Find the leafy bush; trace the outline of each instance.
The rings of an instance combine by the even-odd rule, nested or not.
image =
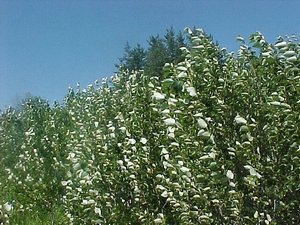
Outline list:
[[[300,131],[300,108],[299,43],[295,37],[279,38],[276,44],[268,44],[259,32],[250,36],[251,47],[247,46],[241,37],[236,38],[242,43],[236,55],[218,47],[202,29],[186,30],[189,46],[181,48],[185,60],[177,64],[166,63],[164,67],[164,78],[144,74],[140,71],[133,73],[122,71],[111,78],[112,86],[104,78],[101,84],[90,85],[85,89],[70,90],[63,106],[56,105],[52,108],[44,101],[37,99],[29,102],[19,114],[8,108],[1,116],[1,194],[2,214],[12,220],[22,211],[36,213],[41,209],[49,213],[51,224],[247,224],[299,224],[300,175]],[[59,204],[64,208],[65,218],[56,210]]]

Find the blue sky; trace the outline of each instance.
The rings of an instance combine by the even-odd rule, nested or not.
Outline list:
[[[69,86],[75,88],[78,81],[82,89],[96,80],[113,75],[116,70],[114,64],[118,63],[118,58],[123,56],[126,41],[133,47],[138,43],[147,48],[147,40],[150,35],[164,35],[166,30],[172,26],[177,31],[190,27],[202,28],[219,42],[220,47],[227,47],[229,51],[237,52],[238,46],[234,37],[240,35],[246,38],[256,31],[260,31],[265,37],[268,42],[275,43],[277,35],[296,34],[299,38],[300,30],[300,1],[296,0],[230,0],[148,0],[114,0],[82,1],[74,0],[70,1],[60,0],[45,1],[41,0],[35,1],[30,0],[16,1],[12,0],[6,1],[0,0],[0,110],[15,103],[16,95],[23,96],[27,93],[47,99],[51,105],[55,99],[61,103],[68,90]]]

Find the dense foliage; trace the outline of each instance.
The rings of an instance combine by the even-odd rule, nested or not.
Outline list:
[[[183,59],[180,63],[165,63],[162,77],[139,72],[131,72],[121,68],[119,73],[111,78],[111,86],[105,78],[100,85],[98,81],[84,89],[70,89],[63,106],[56,104],[51,108],[47,102],[37,98],[29,100],[19,113],[10,108],[1,114],[0,126],[1,134],[0,145],[1,167],[0,199],[2,218],[13,224],[22,224],[21,218],[29,214],[34,221],[46,217],[51,224],[300,224],[300,176],[300,90],[299,61],[300,45],[295,37],[278,38],[277,44],[268,44],[259,32],[250,36],[251,47],[247,46],[241,37],[236,38],[242,43],[236,55],[218,47],[202,29],[186,29],[188,44],[181,48]]]
[[[120,63],[115,66],[120,70],[127,70],[130,74],[133,70],[137,72],[143,70],[144,74],[148,76],[155,76],[161,78],[163,77],[163,68],[166,63],[171,63],[176,64],[184,60],[180,47],[186,47],[185,38],[180,31],[177,35],[172,27],[169,29],[167,29],[166,33],[162,39],[159,35],[155,36],[150,36],[148,42],[149,46],[146,50],[139,44],[133,48],[130,47],[128,41],[126,44],[124,49],[124,53],[123,57],[119,59]]]

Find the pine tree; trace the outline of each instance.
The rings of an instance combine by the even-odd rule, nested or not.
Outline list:
[[[144,69],[144,64],[146,53],[143,47],[139,44],[137,44],[137,46],[132,49],[131,48],[128,42],[125,45],[124,50],[125,52],[123,57],[121,58],[119,58],[120,64],[115,66],[118,68],[121,66],[124,69],[129,71],[130,72],[135,71],[139,71]]]
[[[167,62],[176,64],[177,63],[183,60],[182,52],[181,52],[180,48],[187,45],[184,42],[184,38],[181,32],[178,33],[177,36],[175,36],[175,32],[172,26],[170,29],[167,29],[167,32],[164,37],[165,37],[164,43],[165,41],[165,47],[167,51]]]
[[[146,51],[139,43],[134,49],[130,48],[128,41],[125,45],[124,52],[124,56],[121,58],[119,58],[120,63],[116,67],[120,70],[128,70],[128,72],[144,70],[144,72],[148,77],[156,76],[161,78],[163,74],[163,67],[166,63],[170,63],[177,64],[183,60],[183,56],[180,48],[186,45],[184,36],[180,31],[177,36],[172,26],[170,29],[167,29],[166,33],[162,39],[159,35],[155,36],[150,36],[148,42],[149,46]]]
[[[166,48],[164,44],[164,40],[157,35],[156,37],[150,35],[150,39],[148,41],[150,47],[148,49],[146,57],[145,70],[145,74],[148,76],[156,76],[161,77],[163,69],[163,67],[167,60],[167,52]]]

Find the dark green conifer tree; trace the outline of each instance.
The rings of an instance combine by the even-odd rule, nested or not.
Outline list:
[[[161,77],[162,73],[162,69],[167,60],[167,51],[164,42],[164,40],[157,35],[156,37],[152,36],[151,35],[149,41],[148,39],[149,46],[146,57],[145,68],[145,74],[146,74],[151,77],[152,76],[156,76]]]
[[[176,36],[173,27],[169,28],[171,29],[167,29],[167,32],[164,37],[165,37],[164,43],[165,41],[165,46],[167,53],[167,62],[176,64],[177,63],[183,60],[182,52],[181,52],[180,48],[187,45],[184,42],[185,39],[184,38],[181,31]]]
[[[183,56],[180,48],[186,45],[184,36],[180,31],[177,36],[172,26],[170,29],[167,29],[166,33],[162,39],[159,35],[155,36],[150,36],[148,42],[149,46],[146,51],[139,43],[134,49],[130,48],[128,41],[125,45],[123,57],[118,59],[120,63],[116,65],[117,68],[123,70],[128,70],[129,72],[136,71],[144,70],[145,74],[150,77],[155,76],[162,77],[163,73],[163,66],[167,63],[171,63],[175,64],[183,60]]]
[[[146,53],[146,52],[143,47],[139,44],[137,44],[137,46],[132,49],[131,48],[128,42],[125,44],[124,51],[124,56],[121,58],[119,58],[120,64],[116,65],[117,68],[121,67],[120,66],[124,69],[129,71],[129,72],[133,71],[137,71],[145,69],[144,68],[144,64]]]

